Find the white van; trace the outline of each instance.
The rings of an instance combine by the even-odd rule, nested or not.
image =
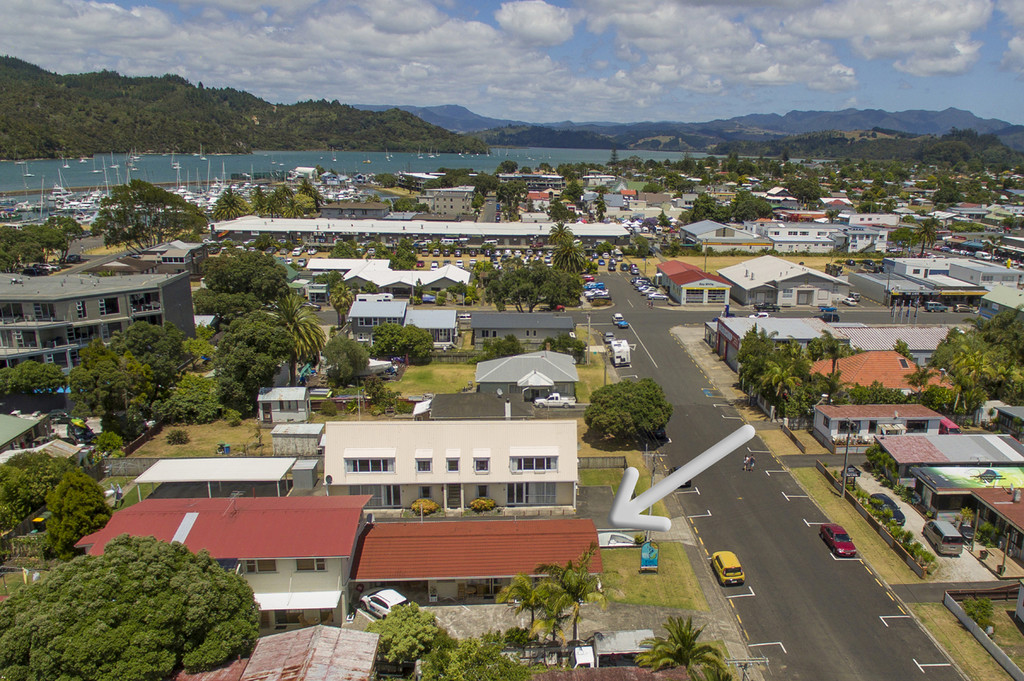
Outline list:
[[[923,534],[933,546],[939,555],[956,556],[961,554],[964,542],[963,537],[957,529],[949,522],[938,520],[933,520],[926,523],[923,529]]]

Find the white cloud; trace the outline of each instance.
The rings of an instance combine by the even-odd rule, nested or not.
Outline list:
[[[503,3],[495,13],[495,19],[503,30],[528,44],[545,45],[554,45],[561,44],[573,36],[574,23],[569,10],[551,5],[541,0],[518,0]]]

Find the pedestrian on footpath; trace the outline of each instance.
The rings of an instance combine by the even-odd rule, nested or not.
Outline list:
[[[752,456],[748,455],[744,457],[743,464],[743,470],[746,471],[750,469],[751,461]]]

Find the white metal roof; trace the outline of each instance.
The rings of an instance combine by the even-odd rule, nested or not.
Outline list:
[[[275,426],[271,431],[271,436],[282,435],[314,435],[319,436],[324,430],[324,423],[285,423]]]
[[[268,611],[281,610],[308,610],[331,609],[337,607],[341,599],[341,591],[310,591],[303,592],[254,593],[254,596],[260,610]]]
[[[136,479],[136,483],[203,482],[231,482],[278,481],[284,478],[296,461],[295,457],[221,458],[194,458],[164,459],[157,462]]]

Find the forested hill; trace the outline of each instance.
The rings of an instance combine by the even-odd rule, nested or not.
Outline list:
[[[381,112],[362,111],[336,102],[310,101],[289,105],[275,105],[239,90],[205,88],[173,75],[158,77],[125,77],[113,72],[66,75],[53,74],[16,58],[0,57],[0,158],[50,158],[119,151],[196,153],[201,149],[211,153],[245,153],[254,149],[305,150],[319,149],[412,151],[431,148],[443,152],[486,152],[486,145],[480,140],[455,134],[395,108]]]
[[[768,141],[734,141],[716,145],[709,150],[718,154],[738,154],[744,156],[784,157],[826,159],[844,159],[898,160],[940,165],[953,165],[960,163],[980,162],[985,165],[1002,164],[1007,167],[1014,167],[1024,163],[1024,154],[1009,148],[993,134],[978,135],[974,130],[955,130],[941,137],[930,135],[916,136],[890,131],[874,130],[862,132],[827,131],[794,136]]]

